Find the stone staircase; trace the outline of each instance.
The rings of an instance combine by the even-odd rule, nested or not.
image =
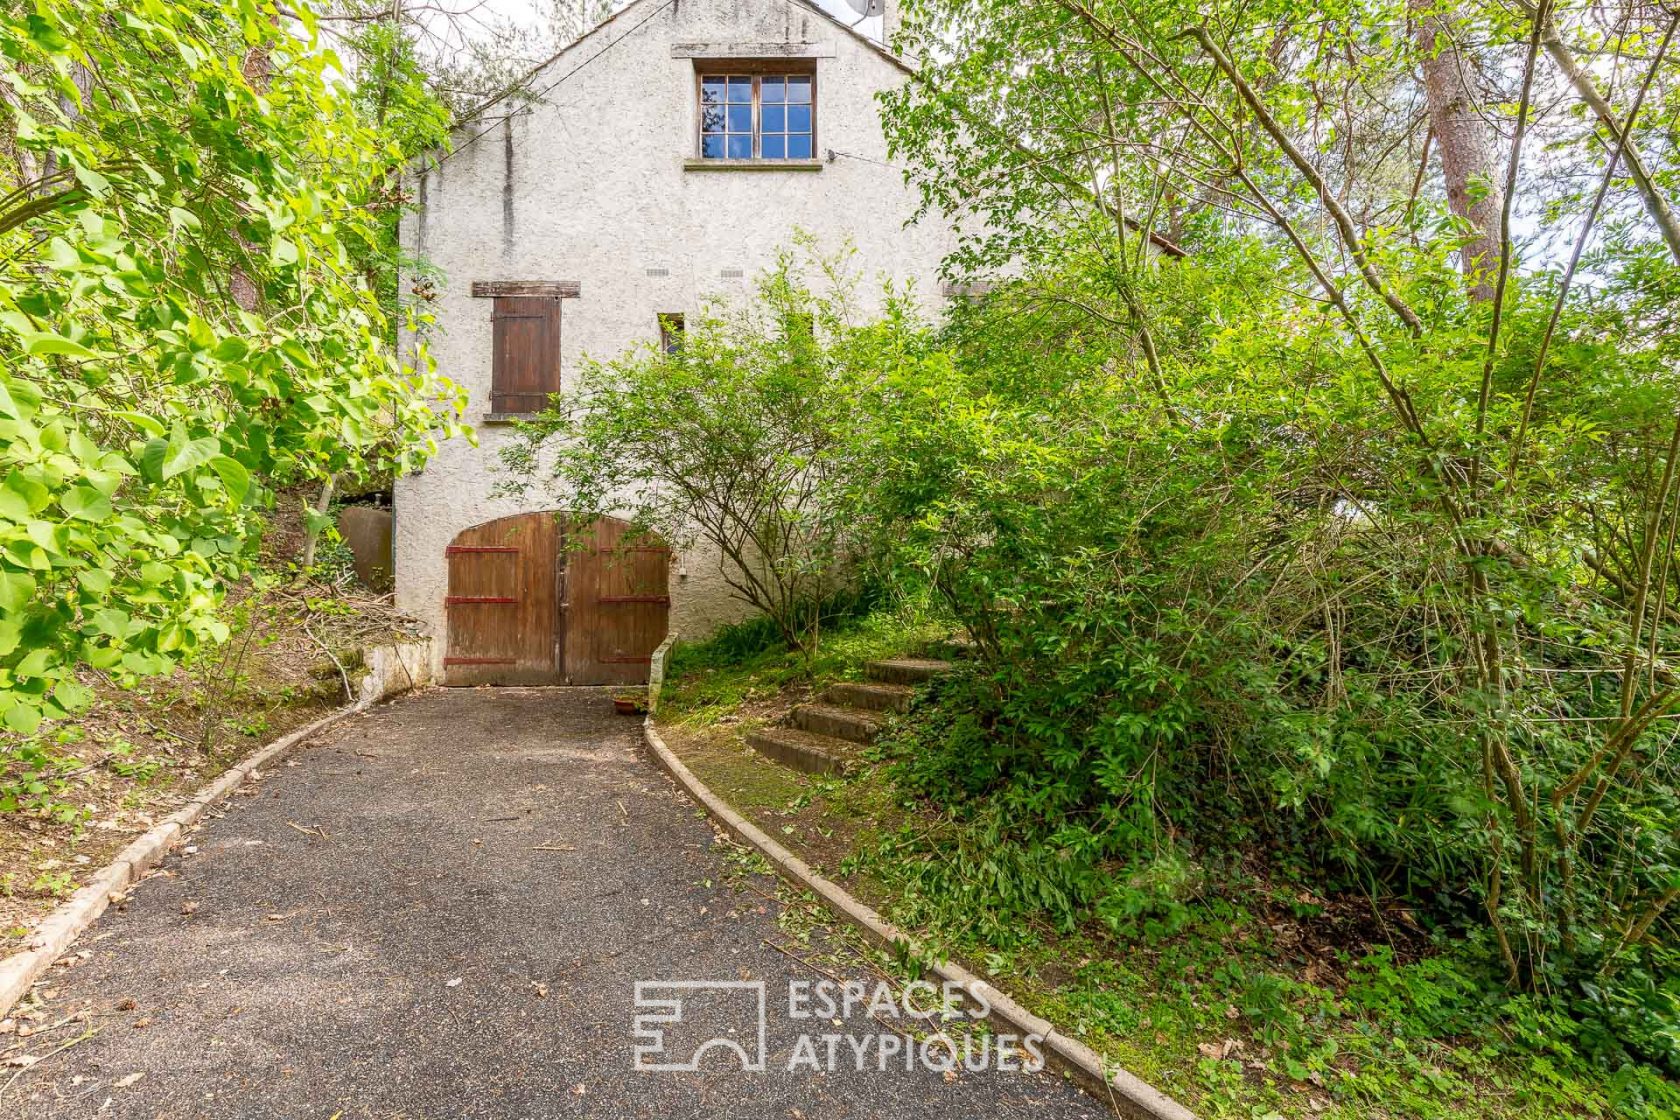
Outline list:
[[[785,724],[754,730],[747,735],[747,744],[771,760],[802,772],[825,774],[845,774],[857,761],[862,748],[873,742],[884,726],[887,714],[907,711],[916,687],[951,669],[950,661],[922,658],[903,658],[870,662],[865,665],[866,681],[835,684],[826,690],[817,701],[796,705]]]

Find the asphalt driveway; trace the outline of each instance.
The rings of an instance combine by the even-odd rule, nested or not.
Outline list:
[[[193,1118],[738,1117],[1102,1117],[1108,1112],[1051,1073],[930,1068],[882,1017],[857,1006],[828,1018],[790,1018],[789,982],[876,981],[863,962],[836,949],[818,928],[807,945],[781,928],[771,880],[747,873],[702,817],[640,753],[636,721],[614,715],[608,690],[473,690],[423,692],[343,723],[236,797],[71,948],[89,955],[38,985],[48,1030],[23,1041],[36,1063],[0,1071],[0,1116]],[[712,1038],[695,1071],[652,1072],[637,1065],[685,1064]],[[761,1045],[755,1023],[761,982],[767,1027]],[[996,1068],[999,1047],[966,1056]],[[1003,1047],[1005,1067],[1022,1056]]]

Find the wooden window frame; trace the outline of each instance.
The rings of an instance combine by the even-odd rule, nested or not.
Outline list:
[[[753,162],[774,165],[780,163],[804,164],[818,159],[820,83],[817,74],[816,59],[696,59],[692,101],[694,112],[692,144],[695,159],[713,164]],[[808,75],[811,80],[811,156],[765,160],[761,155],[762,132],[761,101],[761,80],[766,77],[787,77]],[[706,77],[752,77],[752,154],[748,160],[732,159],[726,154],[720,157],[704,156],[704,121],[703,82]]]

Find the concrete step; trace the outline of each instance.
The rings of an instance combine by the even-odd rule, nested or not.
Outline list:
[[[845,682],[829,687],[822,696],[822,701],[838,706],[864,709],[875,711],[904,713],[909,708],[916,691],[909,686],[885,684],[872,682]]]
[[[857,708],[815,703],[796,705],[790,716],[790,722],[794,727],[807,732],[846,740],[860,744],[871,744],[879,733],[883,724],[880,713]]]
[[[927,681],[949,671],[953,667],[949,661],[918,658],[900,658],[868,662],[865,667],[866,677],[877,682],[904,685],[916,685]]]
[[[852,756],[857,749],[855,744],[828,736],[776,725],[749,732],[745,739],[748,745],[772,761],[796,770],[808,773],[840,775],[846,773],[853,764]]]
[[[917,651],[922,657],[955,661],[976,657],[978,653],[978,645],[971,639],[964,635],[936,640],[928,643]]]

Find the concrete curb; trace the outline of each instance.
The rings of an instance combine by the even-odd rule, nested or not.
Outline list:
[[[388,688],[371,674],[362,683],[362,697],[355,702],[267,745],[202,788],[183,806],[125,847],[108,865],[34,927],[25,949],[0,960],[0,1018],[5,1016],[64,951],[105,911],[110,902],[144,877],[209,808],[263,770],[279,762],[310,738],[351,716],[369,710],[376,702],[409,690],[408,685]]]
[[[649,714],[643,724],[644,741],[660,767],[730,834],[765,857],[782,877],[816,895],[830,910],[858,928],[879,947],[923,958],[916,941],[837,885],[820,874],[720,799],[681,762],[663,741],[653,724],[665,656],[676,637],[673,633],[654,654],[649,697]],[[1122,1068],[1108,1067],[1091,1048],[1065,1035],[984,980],[952,962],[934,961],[928,967],[942,980],[957,986],[974,1002],[990,1004],[992,1016],[1019,1033],[1040,1035],[1046,1063],[1070,1075],[1076,1083],[1128,1120],[1198,1120],[1192,1111]]]

